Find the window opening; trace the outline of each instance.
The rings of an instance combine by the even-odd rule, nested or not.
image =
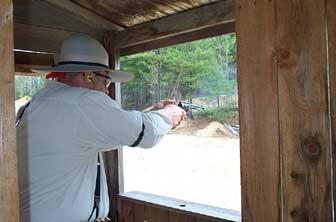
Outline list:
[[[145,149],[125,147],[123,151],[124,192],[138,191],[180,199],[218,207],[240,211],[241,202],[240,191],[240,164],[237,77],[236,58],[236,38],[235,33],[217,37],[150,51],[121,58],[121,69],[135,73],[135,79],[122,85],[122,107],[128,110],[142,110],[163,99],[175,99],[197,105],[203,108],[191,110],[187,121],[164,138],[155,148]]]
[[[17,112],[21,106],[25,105],[36,93],[38,91],[46,86],[48,80],[42,77],[34,76],[15,76],[15,106],[16,114]]]

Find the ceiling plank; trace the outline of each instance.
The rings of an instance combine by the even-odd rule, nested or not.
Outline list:
[[[66,11],[71,15],[75,17],[85,24],[92,26],[96,28],[100,28],[104,29],[108,31],[120,31],[125,29],[121,26],[116,24],[104,18],[85,8],[79,5],[68,0],[46,0],[46,1],[54,6]]]
[[[217,36],[231,33],[235,32],[235,25],[234,21],[229,23],[226,23],[211,27],[208,27],[203,29],[182,34],[165,38],[163,38],[156,40],[126,47],[120,49],[120,55],[123,56],[139,53],[151,50],[175,45],[188,42]]]
[[[166,17],[161,19],[135,26],[120,32],[115,33],[114,40],[115,47],[121,48],[142,43],[145,42],[168,37],[187,32],[199,30],[204,28],[234,21],[234,0],[224,0],[219,2],[198,8]]]
[[[86,0],[71,0],[71,1],[88,9],[115,23],[123,26],[128,28],[143,23],[159,19],[167,16],[203,6],[209,4],[223,0],[143,0],[139,1],[131,0],[102,0],[98,1]]]

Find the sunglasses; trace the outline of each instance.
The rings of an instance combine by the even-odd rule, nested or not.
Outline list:
[[[91,72],[98,76],[100,76],[104,78],[105,78],[105,82],[106,88],[109,87],[109,86],[112,82],[110,78],[110,77],[95,71],[93,71]]]

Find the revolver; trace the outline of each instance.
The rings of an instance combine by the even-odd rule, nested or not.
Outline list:
[[[178,106],[187,112],[191,110],[191,109],[200,110],[204,110],[205,108],[204,106],[192,104],[187,102],[181,101],[178,104]]]

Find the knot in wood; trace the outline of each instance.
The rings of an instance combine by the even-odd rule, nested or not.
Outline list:
[[[292,218],[294,222],[308,222],[310,221],[309,216],[306,211],[302,209],[298,209],[294,208],[290,213],[290,215]]]
[[[290,216],[293,218],[297,218],[298,216],[298,211],[295,209],[294,209],[290,212]]]
[[[307,137],[309,138],[304,139],[303,144],[303,149],[305,156],[309,159],[313,161],[316,161],[320,159],[321,154],[322,150],[320,142],[318,141],[316,137]]]
[[[287,60],[290,56],[290,52],[288,50],[284,49],[280,49],[280,58],[283,60]]]
[[[280,67],[287,67],[292,65],[294,61],[293,62],[293,58],[291,58],[291,53],[290,51],[286,49],[280,48],[279,53],[278,51],[279,62],[278,60]]]
[[[291,178],[294,180],[296,180],[300,179],[301,175],[295,171],[292,171],[290,174]]]

